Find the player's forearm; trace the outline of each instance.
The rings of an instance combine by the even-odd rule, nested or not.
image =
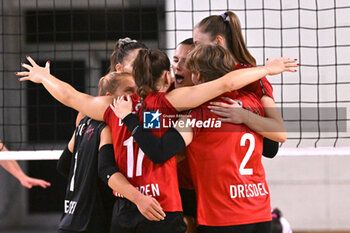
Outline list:
[[[7,171],[19,180],[25,176],[26,176],[23,171],[20,167],[16,161],[12,160],[0,160],[0,165]],[[0,140],[0,151],[8,151],[8,150],[4,144]]]
[[[1,140],[0,141],[0,152],[3,151],[8,151],[8,150],[4,144],[3,144]]]
[[[16,161],[12,160],[2,160],[4,161],[0,161],[0,165],[11,174],[19,180],[26,176],[25,174]]]
[[[52,96],[63,104],[70,107],[76,109],[79,107],[78,103],[74,101],[76,97],[80,94],[84,93],[80,93],[76,90],[70,85],[69,84],[62,81],[50,74],[49,74],[45,76],[41,83],[43,84],[43,85]]]
[[[108,185],[115,191],[123,196],[132,202],[136,204],[137,204],[140,199],[141,192],[140,192],[131,184],[129,182],[122,173],[118,172],[112,175],[108,181]]]
[[[62,81],[51,75],[47,75],[45,79],[42,80],[42,83],[49,93],[57,100],[63,104],[76,110],[96,120],[102,121],[104,112],[112,101],[113,98],[105,96],[101,97],[96,97],[80,92],[75,89],[69,84]]]
[[[142,129],[142,126],[138,120],[135,114],[130,113],[125,117],[123,118],[123,122],[127,127],[136,142],[148,158],[154,163],[162,163],[168,160],[183,150],[186,146],[181,134],[175,129],[171,128],[164,133],[161,138],[157,137],[150,132],[146,130]]]
[[[256,81],[265,76],[268,75],[269,71],[268,70],[265,66],[260,66],[262,67],[256,67],[244,69],[241,69],[233,71],[225,75],[222,79],[226,80],[223,82],[227,83],[227,90],[225,91],[230,91],[237,90],[251,83]]]
[[[225,75],[221,78],[195,86],[176,89],[168,93],[167,93],[166,97],[171,104],[179,111],[183,111],[197,107],[202,104],[226,92],[239,89],[246,85],[255,81],[265,76],[269,73],[268,69],[264,67],[256,67],[254,68],[250,68],[233,71]]]
[[[281,142],[281,143],[285,142],[287,138],[287,134],[285,126],[283,122],[269,117],[263,117],[253,113],[247,110],[244,110],[245,112],[246,117],[243,118],[243,123],[251,129],[263,136],[270,139],[274,141]]]

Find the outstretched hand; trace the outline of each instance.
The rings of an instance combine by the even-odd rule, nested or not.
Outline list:
[[[297,59],[292,59],[281,57],[271,61],[268,59],[266,60],[265,67],[268,71],[268,74],[271,75],[275,75],[279,74],[283,72],[296,72],[296,70],[292,68],[294,67],[298,67],[300,65],[296,63]]]
[[[110,104],[111,109],[112,109],[116,116],[120,119],[122,119],[132,112],[132,101],[130,96],[128,95],[127,95],[125,100],[124,96],[121,96],[116,99],[114,99],[113,104]]]
[[[22,186],[26,187],[26,188],[30,189],[34,186],[39,186],[43,188],[46,188],[52,185],[48,182],[44,180],[34,178],[26,176],[22,177],[24,178],[19,179],[20,182]]]
[[[165,216],[166,216],[159,203],[155,198],[149,196],[143,195],[142,195],[138,202],[137,201],[136,205],[141,214],[146,218],[151,221],[157,221],[164,220]]]
[[[31,65],[29,65],[24,63],[20,64],[29,71],[17,72],[14,73],[18,76],[21,76],[21,78],[19,78],[19,81],[27,81],[27,80],[31,81],[35,83],[42,83],[42,80],[49,75],[50,75],[50,61],[47,61],[45,67],[41,67],[38,65],[36,63],[31,57],[27,56],[27,59]]]

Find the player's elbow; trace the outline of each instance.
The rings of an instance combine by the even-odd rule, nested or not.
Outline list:
[[[164,163],[166,160],[165,161],[163,157],[162,159],[162,154],[158,152],[156,152],[151,154],[153,155],[148,158],[154,163],[157,164]]]
[[[286,142],[288,135],[287,131],[284,124],[283,125],[282,130],[277,134],[277,138],[276,142],[277,141],[281,143],[282,143]]]
[[[280,137],[279,140],[280,138],[279,142],[282,143],[286,142],[288,135],[288,133],[286,132],[282,132]]]

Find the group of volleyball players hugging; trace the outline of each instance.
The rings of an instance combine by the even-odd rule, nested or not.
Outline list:
[[[28,71],[16,72],[22,82],[27,80],[42,84],[53,97],[64,104],[79,111],[76,130],[57,163],[57,170],[68,178],[64,209],[58,232],[63,233],[148,232],[152,233],[193,232],[223,232],[266,233],[271,232],[271,219],[270,192],[267,185],[261,160],[262,156],[272,157],[277,153],[278,143],[286,140],[286,130],[279,112],[275,107],[271,85],[264,76],[296,71],[296,59],[279,58],[272,61],[267,60],[264,66],[256,67],[256,61],[246,48],[237,16],[232,11],[219,15],[209,16],[198,23],[193,32],[193,38],[181,42],[176,48],[172,64],[164,52],[156,49],[148,49],[143,43],[127,38],[118,40],[110,61],[110,72],[98,81],[99,96],[95,97],[80,92],[50,74],[50,61],[43,67],[38,66],[32,58],[27,55],[28,64],[21,64]],[[142,126],[151,113],[153,123],[157,119],[165,119],[172,127],[165,127],[161,120],[158,126],[149,130]],[[170,72],[170,66],[173,70],[174,78]]]

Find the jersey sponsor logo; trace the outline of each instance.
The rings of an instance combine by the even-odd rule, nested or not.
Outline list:
[[[143,112],[143,120],[144,118],[143,127],[146,129],[160,129],[160,122],[161,124],[160,118],[161,114],[158,109],[156,112],[152,111],[147,111]]]
[[[136,187],[136,189],[142,193],[142,194],[153,197],[160,196],[159,184],[148,184],[147,185]],[[117,192],[115,192],[115,196],[120,197],[124,197],[124,196]]]
[[[77,203],[76,201],[65,200],[64,203],[64,213],[67,214],[72,214],[70,215],[74,214],[74,213]]]
[[[269,194],[266,189],[264,183],[259,183],[255,184],[245,184],[231,185],[229,186],[230,192],[230,196],[232,199],[239,198],[246,198],[255,197],[264,196]]]
[[[80,136],[84,135],[85,134],[89,134],[88,139],[89,141],[91,137],[94,132],[94,127],[91,125],[83,123],[84,124],[80,124],[77,128],[77,135]]]
[[[90,125],[86,131],[85,134],[89,134],[88,139],[89,141],[91,137],[94,132],[94,129],[92,125]]]

